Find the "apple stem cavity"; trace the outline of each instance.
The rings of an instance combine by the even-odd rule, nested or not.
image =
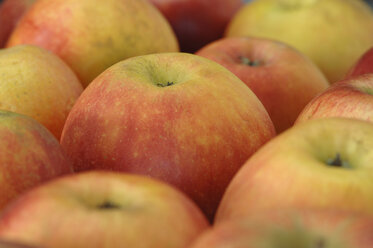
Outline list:
[[[106,201],[97,206],[98,209],[103,210],[119,209],[120,209],[120,206],[113,203],[109,201]]]
[[[242,64],[250,66],[255,67],[260,65],[260,62],[257,60],[250,60],[249,58],[242,56],[240,56],[239,59]]]
[[[174,85],[174,82],[170,82],[168,80],[166,84],[162,83],[157,83],[156,85],[159,87],[165,87],[169,86]]]
[[[341,157],[340,153],[337,153],[335,157],[332,159],[328,159],[327,162],[328,165],[337,167],[348,168],[350,169],[351,167],[348,162],[342,160]]]
[[[326,246],[326,244],[325,239],[321,238],[317,241],[315,248],[325,248]]]

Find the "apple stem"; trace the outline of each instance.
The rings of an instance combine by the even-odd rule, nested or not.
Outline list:
[[[320,238],[317,242],[315,248],[325,248],[325,240],[322,238]]]
[[[106,210],[111,209],[117,209],[121,208],[117,205],[111,202],[107,201],[104,202],[97,206],[97,208]]]
[[[169,82],[169,81],[165,84],[159,83],[155,84],[159,87],[165,87],[169,86],[174,85],[174,82]]]
[[[348,163],[342,160],[340,154],[341,153],[337,153],[334,159],[333,160],[329,159],[328,158],[327,164],[333,166],[347,168],[351,168]]]
[[[242,64],[254,67],[257,66],[261,65],[260,64],[260,62],[256,60],[250,60],[249,58],[242,56],[240,56],[239,59],[240,60]]]

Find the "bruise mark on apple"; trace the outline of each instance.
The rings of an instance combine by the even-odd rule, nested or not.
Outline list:
[[[239,60],[241,64],[242,62],[242,64],[254,67],[260,66],[261,65],[260,61],[256,60],[251,60],[248,58],[244,56],[239,56]]]

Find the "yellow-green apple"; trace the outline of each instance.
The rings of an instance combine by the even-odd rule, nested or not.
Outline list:
[[[370,48],[370,49],[365,52],[353,66],[350,70],[346,77],[347,78],[353,77],[364,74],[373,73],[373,47]]]
[[[2,2],[0,0],[0,48],[2,48],[6,43],[10,34],[13,30],[14,28],[17,24],[19,20],[33,3],[36,1],[34,0],[6,0]]]
[[[373,14],[369,5],[362,0],[257,0],[246,4],[232,19],[226,30],[226,36],[254,36],[275,39],[289,44],[311,58],[314,62],[323,72],[331,83],[341,80],[352,66],[367,49],[373,46],[373,32],[367,32],[367,30],[373,30]]]
[[[211,43],[199,50],[196,54],[215,61],[224,66],[237,76],[254,92],[265,107],[269,114],[275,126],[277,133],[284,131],[293,125],[295,120],[306,104],[318,94],[326,89],[329,85],[328,81],[318,67],[305,56],[293,48],[281,42],[262,38],[248,37],[232,37],[221,39]]]
[[[242,166],[227,188],[218,209],[215,221],[220,222],[225,220],[243,217],[260,211],[278,209],[300,209],[307,208],[324,209],[334,211],[346,211],[359,212],[363,214],[373,214],[373,200],[372,196],[373,188],[373,124],[366,121],[339,117],[310,120],[296,125],[279,135],[263,146]]]
[[[0,110],[0,194],[0,211],[12,200],[24,192],[37,185],[53,178],[73,172],[71,161],[65,155],[57,139],[42,125],[30,117],[13,112]]]
[[[301,210],[301,212],[281,211],[276,211],[272,212],[260,213],[241,219],[227,221],[219,223],[199,236],[189,248],[296,248],[369,248],[373,247],[373,216],[361,215],[354,213],[327,211]]]
[[[75,74],[68,65],[57,56],[51,52],[42,48],[31,45],[22,45],[0,50],[0,107],[3,109],[27,115],[35,119],[46,127],[59,139],[62,131],[63,126],[69,112],[76,100],[83,90],[83,87]]]
[[[231,19],[243,5],[243,0],[215,0],[212,2],[209,0],[150,0],[162,13],[167,19],[171,25],[179,41],[181,51],[193,53],[208,43],[223,37],[224,30]]]
[[[90,171],[59,178],[27,192],[9,205],[0,217],[0,237],[5,240],[52,248],[120,248],[125,247],[148,248],[185,248],[201,233],[209,226],[207,219],[195,203],[181,192],[169,185],[151,178],[137,175],[104,171]]]
[[[49,50],[60,56],[75,72],[85,87],[98,75],[108,67],[126,58],[139,55],[161,52],[178,52],[178,46],[177,39],[168,22],[152,4],[145,0],[54,0],[39,0],[32,5],[12,33],[7,44],[8,47],[20,44],[31,44],[40,46]]]
[[[354,118],[369,121],[373,123],[373,74],[365,74],[357,76],[332,84],[329,88],[313,99],[308,103],[299,115],[296,121],[298,123],[311,119],[329,117],[339,117]]]
[[[225,187],[238,169],[256,150],[275,135],[274,127],[264,107],[255,95],[241,80],[218,63],[199,56],[187,53],[165,53],[134,57],[115,64],[100,75],[85,90],[79,98],[69,114],[65,124],[61,138],[61,144],[73,162],[76,172],[92,169],[107,169],[148,175],[166,181],[182,190],[195,200],[211,220]]]

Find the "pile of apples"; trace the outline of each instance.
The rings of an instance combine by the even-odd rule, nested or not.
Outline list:
[[[143,248],[373,248],[373,11],[363,0],[254,0],[247,3],[240,0],[4,0],[0,6],[0,241],[0,247],[39,248],[113,248],[120,247]]]

